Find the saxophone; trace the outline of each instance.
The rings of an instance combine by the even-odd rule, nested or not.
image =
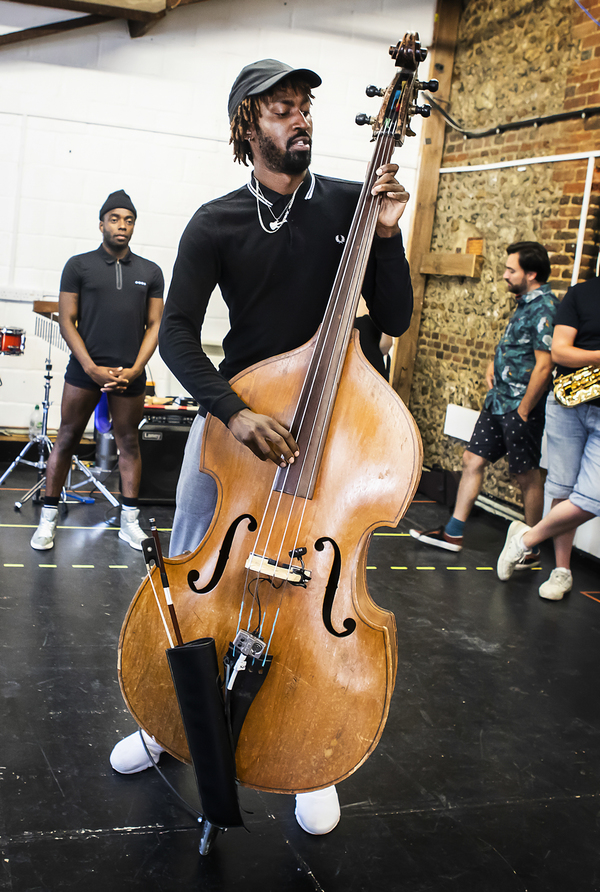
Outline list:
[[[565,375],[557,376],[554,381],[554,396],[563,406],[572,407],[594,399],[600,398],[600,367],[590,365]]]

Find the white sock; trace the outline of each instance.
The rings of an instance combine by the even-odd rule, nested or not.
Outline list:
[[[523,541],[523,533],[517,540],[517,544],[520,548],[524,550],[525,554],[531,554],[532,550],[525,545]]]

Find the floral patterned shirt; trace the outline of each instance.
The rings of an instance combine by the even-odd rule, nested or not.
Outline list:
[[[494,385],[486,396],[484,407],[493,414],[505,414],[514,410],[518,407],[527,388],[531,374],[535,365],[535,351],[550,351],[551,347],[554,318],[559,302],[548,284],[543,284],[539,288],[517,297],[517,306],[496,349],[494,360]]]

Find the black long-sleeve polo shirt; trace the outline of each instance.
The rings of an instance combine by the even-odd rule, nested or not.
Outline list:
[[[322,320],[361,189],[360,184],[308,174],[298,191],[286,223],[276,232],[265,232],[257,219],[260,212],[265,227],[284,210],[290,198],[260,187],[265,198],[273,203],[272,212],[246,186],[200,207],[183,233],[162,320],[159,338],[160,355],[191,395],[207,410],[226,424],[232,415],[246,406],[228,384],[228,379],[257,362],[296,348],[311,339]],[[397,337],[408,328],[412,311],[412,288],[401,235],[387,239],[375,237],[362,290],[373,321],[383,331]],[[225,357],[218,372],[201,347],[201,331],[210,295],[218,284],[230,313],[230,329],[223,342]]]

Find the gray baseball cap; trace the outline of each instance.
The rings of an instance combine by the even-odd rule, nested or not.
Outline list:
[[[308,69],[295,69],[286,64],[274,59],[264,59],[248,65],[243,68],[232,86],[228,101],[228,110],[230,123],[234,117],[241,102],[249,96],[261,94],[277,84],[281,80],[291,75],[295,75],[304,80],[313,88],[318,87],[322,82],[321,78],[313,71]]]

